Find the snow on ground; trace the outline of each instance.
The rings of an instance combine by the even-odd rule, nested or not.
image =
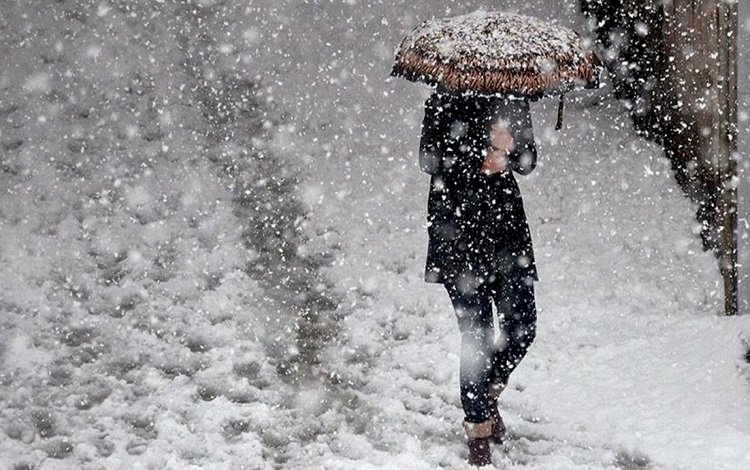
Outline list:
[[[242,2],[201,0],[192,11],[144,2],[82,2],[88,11],[59,4],[63,17],[18,1],[2,21],[2,33],[37,38],[9,55],[13,68],[0,75],[3,156],[1,226],[0,466],[4,468],[233,468],[466,468],[458,390],[458,333],[449,300],[442,286],[423,283],[427,176],[418,172],[415,153],[425,89],[405,81],[385,81],[396,42],[423,16],[469,12],[482,2],[463,2],[449,11],[444,2]],[[689,202],[681,195],[658,148],[634,136],[622,105],[595,93],[566,107],[565,129],[552,131],[556,102],[532,105],[540,159],[536,173],[520,179],[540,268],[538,337],[501,400],[511,439],[494,456],[495,468],[564,469],[750,469],[750,377],[740,334],[750,332],[749,317],[721,318],[719,277],[714,258],[701,251]],[[231,78],[233,70],[260,80],[267,107],[278,103],[281,125],[259,131],[255,114],[226,121],[219,104],[243,100]],[[577,25],[574,2],[510,3],[514,10]],[[293,225],[306,231],[278,237],[296,248],[274,258],[274,223],[292,224],[298,206],[273,207],[293,198],[293,190],[308,212]],[[333,330],[336,334],[301,378],[291,374],[312,333],[315,345]],[[311,306],[323,318],[302,333],[296,307]],[[247,183],[267,181],[279,182],[272,196]],[[296,255],[335,256],[331,263],[297,261]],[[295,187],[282,184],[298,172],[306,179]],[[190,67],[200,49],[208,66]],[[274,263],[298,269],[270,274]],[[236,157],[241,148],[252,149],[252,158]],[[280,164],[260,165],[259,153]],[[46,34],[29,34],[28,23]]]
[[[3,56],[11,66],[0,70],[1,159],[0,254],[0,469],[270,468],[284,461],[284,449],[291,440],[307,439],[317,426],[294,419],[300,408],[294,369],[309,374],[302,360],[314,360],[321,339],[330,334],[331,322],[300,315],[312,306],[320,316],[330,312],[333,300],[322,294],[326,280],[317,275],[318,256],[303,257],[302,209],[289,165],[271,151],[275,115],[258,102],[253,84],[222,69],[216,38],[200,36],[202,16],[179,3],[125,2],[120,4],[23,2],[4,4],[0,22]]]
[[[532,352],[514,378],[516,388],[505,397],[516,438],[507,458],[498,457],[497,465],[523,462],[535,468],[745,468],[750,464],[748,412],[749,386],[741,334],[748,331],[748,318],[720,318],[719,276],[714,259],[699,248],[691,207],[674,183],[659,148],[635,137],[620,104],[605,99],[599,106],[569,106],[563,133],[551,131],[556,106],[548,102],[533,105],[542,162],[533,176],[520,178],[539,256],[539,335]],[[342,245],[331,273],[341,295],[348,294],[354,312],[345,319],[346,347],[330,351],[348,373],[365,413],[355,413],[351,439],[364,427],[370,445],[363,454],[360,445],[341,444],[344,455],[361,466],[410,466],[427,468],[459,466],[455,456],[462,453],[456,380],[458,335],[447,296],[440,286],[424,284],[421,278],[426,247],[425,212],[428,177],[416,171],[416,151],[424,88],[405,82],[383,82],[391,59],[387,49],[415,24],[415,16],[468,12],[481,4],[472,2],[450,12],[424,1],[414,6],[393,2],[384,7],[372,3],[324,9],[311,6],[289,7],[273,13],[287,19],[288,41],[309,18],[334,27],[308,36],[297,56],[283,63],[291,69],[274,77],[311,132],[294,143],[302,150],[317,140],[331,144],[332,156],[323,148],[310,171],[322,195],[313,212],[323,225],[333,222],[339,229],[320,229],[321,235]],[[577,25],[572,3],[519,4],[518,11]],[[348,48],[332,48],[336,56],[319,56],[323,46],[337,36],[346,40]],[[332,69],[330,82],[309,87],[318,71]],[[350,16],[361,21],[355,32],[341,19]],[[336,460],[326,454],[319,461],[331,467]],[[344,72],[353,70],[362,75],[348,78]]]
[[[499,467],[521,465],[530,468],[746,468],[750,463],[750,402],[747,364],[743,364],[740,331],[748,331],[748,318],[720,318],[718,275],[712,257],[701,251],[690,216],[692,209],[671,179],[667,163],[658,148],[632,136],[632,129],[619,104],[606,100],[597,107],[569,109],[566,129],[558,136],[551,130],[554,105],[535,106],[541,162],[535,174],[520,180],[533,230],[541,273],[538,285],[539,331],[535,344],[502,399],[512,440],[494,460]],[[425,243],[424,224],[427,176],[405,170],[398,186],[390,176],[380,208],[372,208],[379,195],[322,210],[333,220],[345,219],[343,227],[364,227],[358,231],[341,231],[342,256],[331,272],[340,279],[341,290],[359,294],[355,311],[346,318],[350,355],[365,367],[351,378],[370,422],[367,427],[372,449],[362,455],[359,447],[345,450],[343,455],[386,467],[396,463],[373,452],[386,443],[389,454],[407,454],[426,468],[459,466],[455,458],[463,452],[458,424],[461,417],[457,388],[458,335],[450,304],[442,287],[422,283]]]

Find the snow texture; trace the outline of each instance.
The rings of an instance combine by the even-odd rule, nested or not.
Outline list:
[[[529,16],[510,13],[478,10],[472,13],[449,18],[426,20],[402,40],[397,50],[392,74],[414,80],[440,84],[452,91],[512,94],[531,96],[566,92],[577,86],[596,87],[601,66],[595,54],[573,30]]]
[[[448,62],[454,57],[474,57],[489,69],[508,68],[521,70],[530,68],[538,73],[544,71],[555,65],[549,61],[554,57],[566,57],[569,62],[582,61],[585,53],[580,36],[570,29],[557,25],[543,22],[530,16],[509,13],[478,10],[469,14],[461,15],[452,18],[428,20],[424,22],[407,37],[402,47],[411,49],[423,41],[428,45],[429,53],[437,62]]]
[[[445,290],[423,282],[427,177],[418,171],[416,153],[425,87],[387,80],[393,45],[422,18],[476,9],[482,2],[280,2],[275,0],[170,2],[12,0],[1,4],[0,138],[0,469],[466,469],[458,388],[458,328]],[[690,202],[682,195],[659,148],[635,136],[625,109],[604,90],[572,100],[564,129],[553,132],[555,103],[535,103],[532,108],[540,160],[535,174],[520,179],[538,257],[539,335],[500,399],[510,441],[493,452],[494,468],[559,469],[750,469],[750,370],[746,359],[750,318],[722,318],[720,278],[714,257],[701,250]],[[503,3],[516,11],[579,26],[574,1]]]

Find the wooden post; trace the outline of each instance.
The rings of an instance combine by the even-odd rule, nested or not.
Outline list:
[[[626,99],[642,101],[645,112],[632,112],[637,127],[648,135],[659,140],[672,163],[676,179],[685,192],[698,206],[696,217],[702,226],[701,235],[705,249],[710,249],[717,256],[724,287],[725,298],[724,311],[728,316],[738,313],[737,218],[737,86],[738,0],[627,0],[608,2],[597,0],[581,0],[583,10],[597,18],[597,34],[604,45],[619,51],[620,56],[613,62],[629,70],[613,74],[616,90]],[[627,32],[624,43],[618,47],[611,34]]]
[[[702,235],[708,247],[717,253],[724,290],[724,314],[735,315],[738,311],[737,223],[737,34],[737,2],[733,0],[671,0],[665,8],[664,39],[669,62],[666,76],[660,84],[673,126],[667,129],[666,147],[672,151],[672,157],[685,167],[684,186],[701,204],[699,220],[708,226]]]
[[[718,212],[717,218],[720,240],[720,267],[724,285],[725,315],[736,315],[738,310],[737,235],[737,140],[738,136],[737,127],[737,2],[718,0],[717,7],[718,71],[717,77],[718,93],[716,113],[718,124],[716,146],[718,161],[716,166],[717,190],[720,191],[716,208]]]

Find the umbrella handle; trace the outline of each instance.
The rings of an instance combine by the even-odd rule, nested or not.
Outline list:
[[[557,116],[557,120],[556,124],[555,129],[559,131],[562,127],[563,116],[564,104],[564,94],[561,94],[560,96]]]

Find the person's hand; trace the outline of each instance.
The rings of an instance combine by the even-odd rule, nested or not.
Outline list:
[[[507,155],[515,149],[515,142],[507,128],[507,125],[501,121],[493,123],[490,132],[491,147],[486,150],[486,156],[481,168],[481,172],[486,175],[491,175],[500,172],[506,171],[508,163]]]
[[[491,145],[496,149],[510,153],[515,149],[515,143],[511,134],[504,123],[500,122],[496,122],[491,126],[490,137]]]
[[[500,172],[506,171],[508,162],[506,152],[496,149],[491,148],[488,149],[480,171],[485,175],[491,175]]]

